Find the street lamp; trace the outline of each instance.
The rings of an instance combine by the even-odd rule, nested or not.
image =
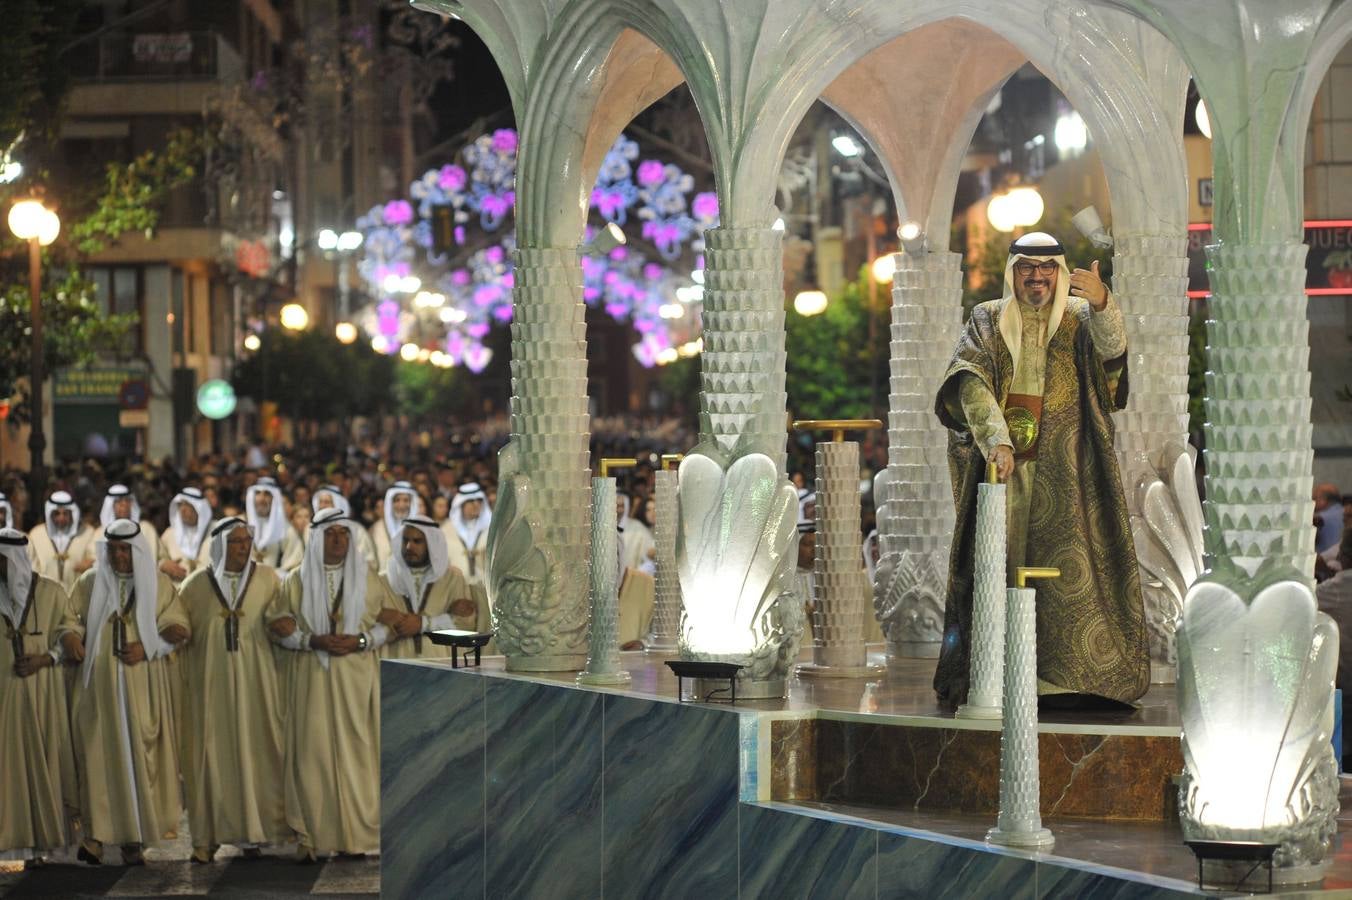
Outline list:
[[[302,305],[291,303],[283,306],[280,312],[280,321],[283,327],[289,330],[298,331],[304,330],[308,326],[309,320],[308,314]]]
[[[43,456],[46,444],[43,422],[42,393],[45,381],[43,323],[41,307],[41,247],[50,245],[60,232],[59,217],[37,200],[25,200],[13,204],[8,215],[8,224],[15,237],[29,243],[29,272],[31,325],[30,364],[30,397],[32,412],[29,442],[30,456],[29,490],[30,516],[33,510],[38,509],[44,492],[46,476]]]

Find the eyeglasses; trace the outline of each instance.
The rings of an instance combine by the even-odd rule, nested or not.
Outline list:
[[[1059,268],[1059,264],[1054,261],[1048,260],[1036,263],[1029,261],[1020,261],[1015,263],[1014,269],[1017,274],[1025,276],[1032,274],[1035,270],[1041,274],[1046,275],[1050,275]]]

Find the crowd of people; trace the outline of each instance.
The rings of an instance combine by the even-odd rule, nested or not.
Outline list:
[[[103,865],[106,847],[117,847],[124,865],[143,864],[145,848],[173,835],[185,811],[195,862],[210,862],[224,843],[256,857],[263,847],[295,842],[297,860],[373,852],[379,848],[379,659],[449,656],[430,636],[438,630],[491,628],[485,585],[486,541],[497,489],[492,456],[501,440],[491,437],[458,449],[464,456],[434,453],[424,435],[400,433],[390,439],[278,450],[256,442],[231,454],[203,456],[184,468],[107,467],[94,461],[55,470],[47,494],[34,504],[12,473],[0,498],[0,657],[1,759],[7,773],[24,773],[0,798],[0,859],[23,859],[31,866],[68,847],[89,865]],[[679,435],[649,436],[597,449],[641,456],[618,500],[622,564],[651,601],[654,452],[645,443]]]

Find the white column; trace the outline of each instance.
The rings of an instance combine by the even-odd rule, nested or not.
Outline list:
[[[881,667],[868,667],[865,645],[865,622],[868,615],[869,587],[859,550],[859,445],[854,442],[819,442],[816,452],[816,545],[814,562],[817,590],[814,624],[813,662],[797,667],[802,675],[865,676],[879,674]]]
[[[655,604],[650,636],[647,641],[647,649],[655,651],[670,651],[676,649],[681,610],[681,591],[675,556],[677,525],[677,490],[678,472],[672,468],[655,472],[655,518],[654,537],[656,553],[655,590]]]
[[[592,525],[590,567],[590,595],[591,607],[590,650],[585,671],[578,674],[576,681],[580,684],[602,685],[627,684],[631,679],[629,673],[620,667],[618,643],[618,537],[616,517],[616,480],[611,477],[593,477],[592,482]]]
[[[969,651],[969,688],[967,702],[956,710],[956,717],[967,718],[998,719],[1002,714],[1006,629],[1007,487],[999,483],[983,483],[978,486],[975,544],[972,639]]]
[[[499,455],[500,491],[489,539],[488,581],[498,642],[511,671],[576,671],[584,665],[587,644],[588,586],[584,568],[577,563],[586,559],[590,540],[589,463],[589,425],[586,386],[586,332],[579,257],[575,248],[518,248],[513,292],[511,442]]]
[[[888,434],[888,468],[875,487],[881,553],[874,586],[874,606],[892,655],[937,657],[943,628],[949,552],[956,519],[947,459],[947,431],[933,413],[935,397],[962,325],[961,253],[934,252],[921,255],[898,254],[893,286]]]
[[[987,833],[987,842],[1027,848],[1049,849],[1055,841],[1050,830],[1043,828],[1040,817],[1040,780],[1037,731],[1038,721],[1036,671],[1036,593],[1033,588],[1008,588],[1004,695],[1005,707],[1001,740],[1000,798],[997,826]]]

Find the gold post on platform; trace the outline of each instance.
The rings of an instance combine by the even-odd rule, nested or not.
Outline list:
[[[666,471],[678,465],[684,458],[684,454],[678,453],[660,455],[661,470]]]
[[[997,464],[993,461],[989,461],[987,464],[986,475],[986,482],[990,484],[996,484],[1000,483]]]
[[[599,477],[605,478],[610,477],[608,472],[612,469],[631,467],[638,464],[637,458],[603,458],[599,464]]]
[[[1061,574],[1059,569],[1050,567],[1016,567],[1016,587],[1025,589],[1028,579],[1045,579],[1058,578]]]
[[[822,420],[796,420],[792,422],[791,429],[801,431],[813,431],[828,430],[832,432],[832,442],[842,442],[846,431],[871,430],[878,430],[884,427],[884,423],[876,419],[824,419]]]

